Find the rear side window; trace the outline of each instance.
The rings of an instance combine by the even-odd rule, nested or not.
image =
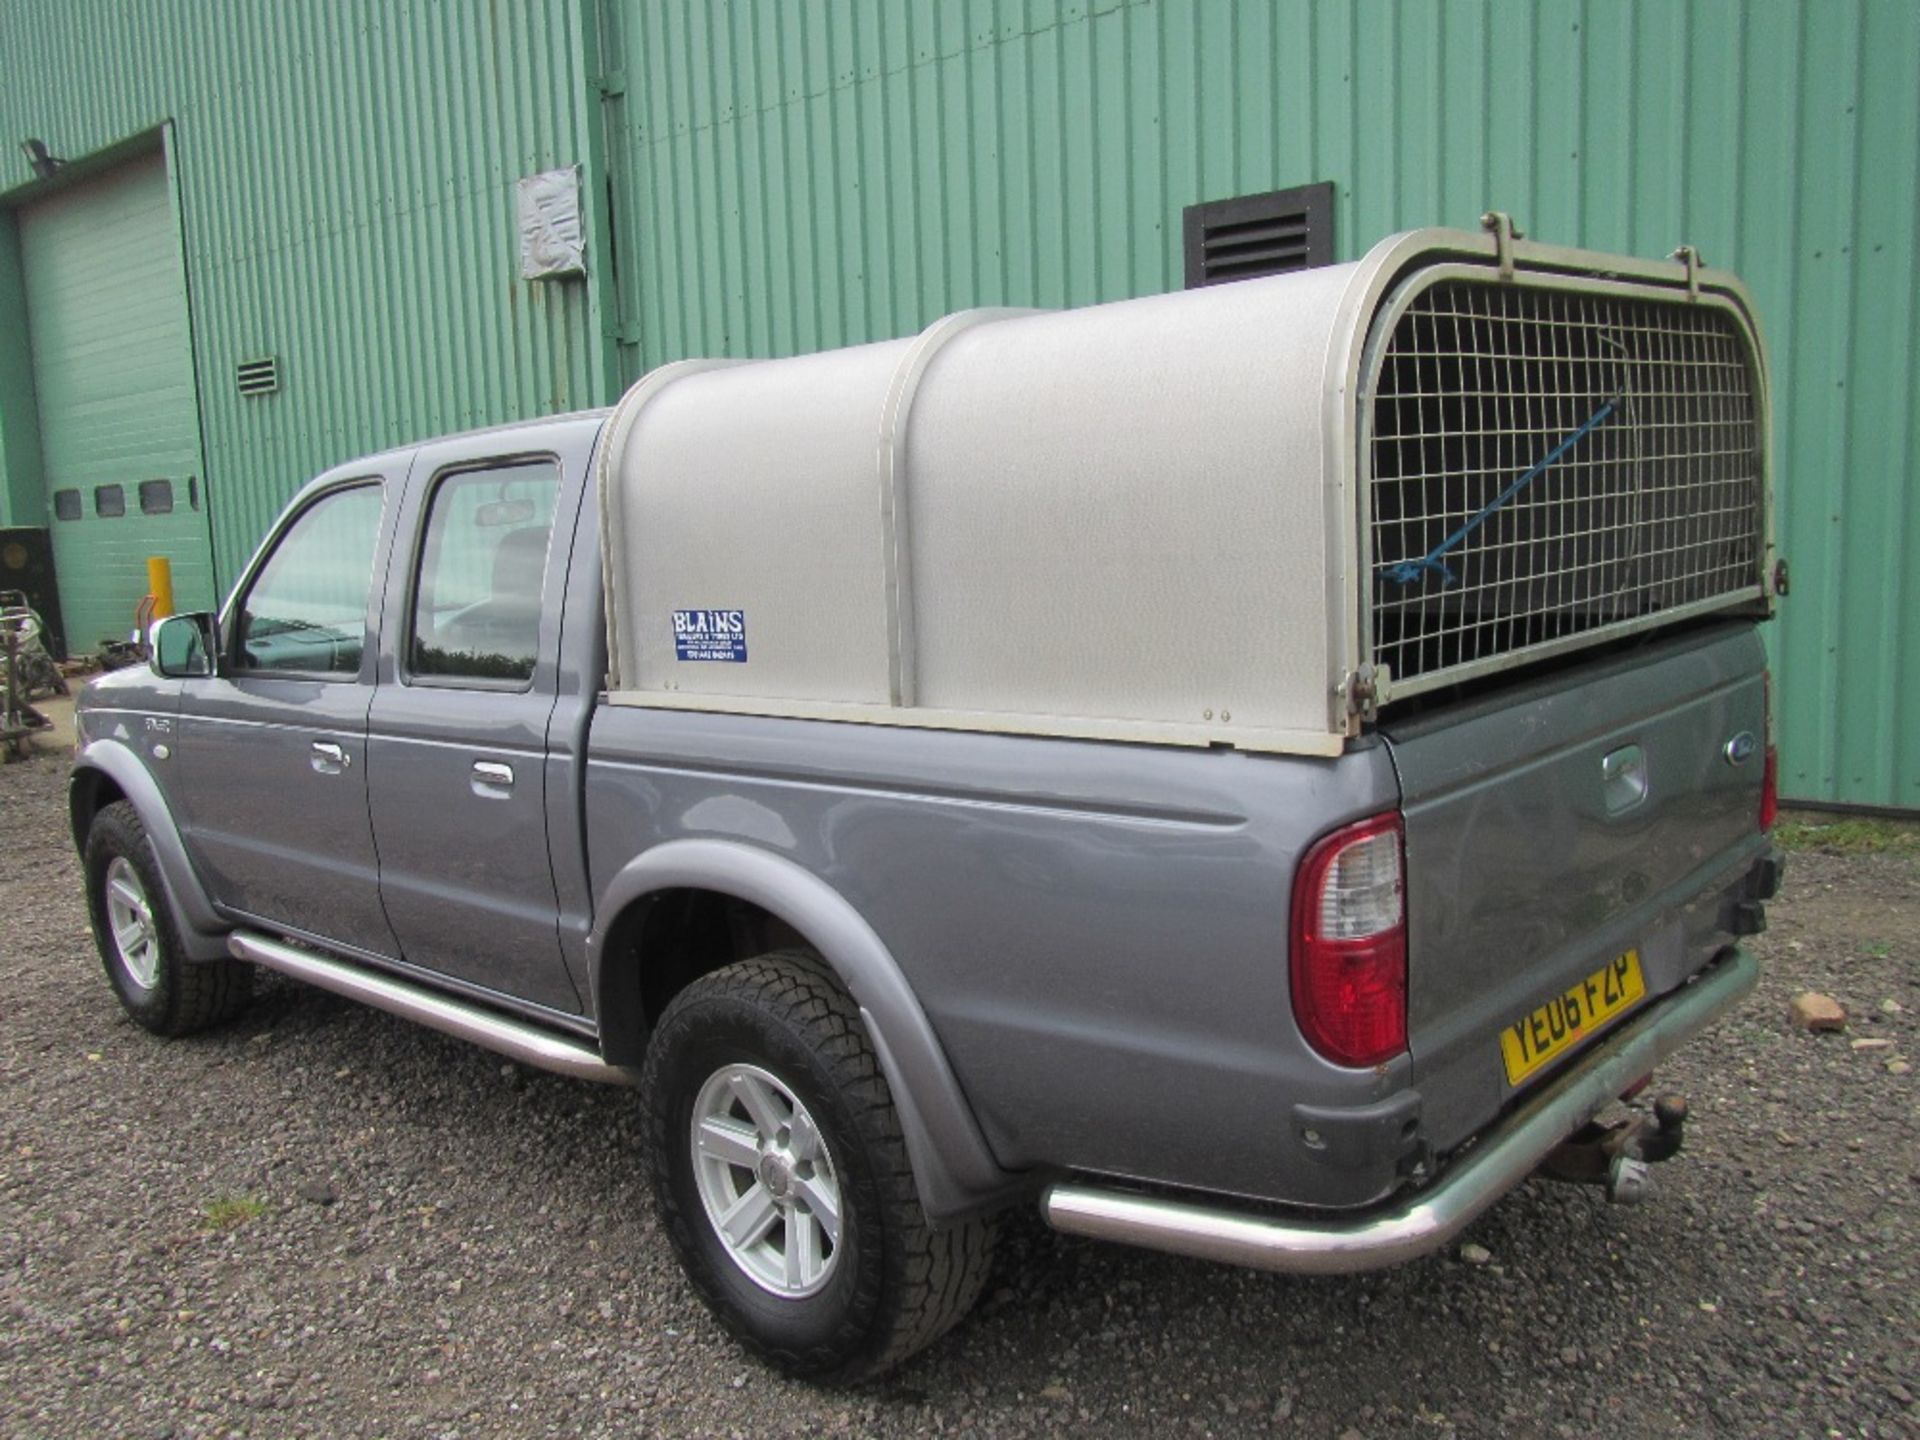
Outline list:
[[[407,662],[410,675],[417,679],[523,686],[531,681],[536,658],[543,584],[559,481],[556,463],[543,459],[452,473],[438,479],[430,500],[417,575]]]
[[[288,672],[320,676],[353,676],[360,668],[374,556],[382,510],[382,489],[376,482],[330,491],[308,506],[284,532],[253,581],[239,609],[236,643],[237,663],[244,669]]]
[[[81,490],[69,488],[56,491],[53,496],[54,517],[62,521],[77,521],[84,517],[84,503]]]

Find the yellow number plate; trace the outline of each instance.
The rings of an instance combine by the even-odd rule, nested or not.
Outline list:
[[[1644,997],[1645,988],[1637,951],[1629,950],[1583,981],[1506,1028],[1501,1035],[1502,1054],[1509,1085],[1516,1085],[1549,1063],[1580,1045]]]

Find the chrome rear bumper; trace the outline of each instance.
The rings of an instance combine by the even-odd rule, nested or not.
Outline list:
[[[1686,987],[1601,1041],[1570,1071],[1553,1081],[1457,1159],[1438,1182],[1378,1209],[1347,1219],[1291,1219],[1072,1182],[1053,1183],[1041,1195],[1042,1214],[1055,1230],[1253,1268],[1308,1274],[1349,1273],[1393,1266],[1444,1247],[1495,1201],[1530,1175],[1547,1155],[1591,1116],[1747,995],[1758,982],[1758,964],[1748,953],[1733,946]]]

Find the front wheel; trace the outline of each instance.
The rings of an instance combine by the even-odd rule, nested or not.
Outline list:
[[[84,866],[93,934],[109,980],[124,1009],[139,1025],[162,1036],[178,1036],[201,1030],[230,1017],[244,1005],[251,992],[251,967],[236,961],[193,962],[186,959],[143,823],[130,802],[120,800],[104,807],[94,819],[85,839]]]
[[[671,1242],[697,1291],[727,1327],[757,1354],[791,1374],[846,1383],[878,1375],[936,1339],[968,1312],[986,1279],[994,1234],[990,1221],[974,1220],[935,1229],[920,1209],[895,1108],[855,1005],[815,956],[784,950],[726,967],[694,982],[671,1003],[652,1040],[642,1081],[654,1195]]]

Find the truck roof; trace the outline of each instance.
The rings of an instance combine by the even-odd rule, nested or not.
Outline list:
[[[355,463],[405,454],[428,445],[445,441],[524,431],[528,432],[582,422],[602,422],[612,413],[612,406],[603,406],[517,420],[507,421],[465,430],[423,437],[387,447],[358,458]]]

